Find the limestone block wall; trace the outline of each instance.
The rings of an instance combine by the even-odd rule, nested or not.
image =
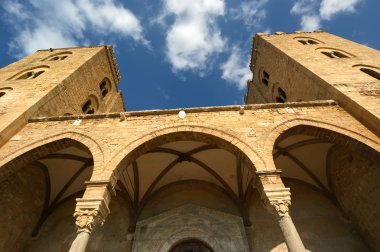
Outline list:
[[[5,94],[0,99],[0,113],[2,118],[0,122],[0,146],[24,125],[31,116],[60,116],[66,114],[83,114],[82,107],[90,95],[94,97],[98,104],[96,113],[102,112],[119,111],[124,111],[124,105],[120,102],[121,95],[116,86],[120,76],[115,75],[112,61],[114,61],[110,55],[111,48],[104,46],[97,47],[71,48],[39,51],[19,61],[0,69],[0,91],[5,89]],[[106,77],[110,80],[111,88],[107,96],[103,98],[100,94],[99,84]],[[17,79],[25,72],[40,69],[46,71],[35,78],[29,79]],[[52,61],[48,59],[55,55],[63,55],[67,56],[65,59]]]
[[[333,99],[378,134],[380,130],[380,110],[378,104],[380,85],[380,80],[360,71],[360,67],[370,67],[380,72],[379,58],[380,52],[376,50],[325,32],[277,34],[272,35],[262,34],[257,34],[254,39],[254,48],[251,63],[251,69],[255,78],[250,82],[247,97],[247,103],[275,102],[279,87],[286,93],[286,101]],[[337,50],[348,56],[347,58],[330,58],[320,52],[325,50]],[[303,39],[312,39],[318,43],[305,45],[298,41]],[[263,84],[264,71],[269,74],[268,85]]]
[[[341,147],[337,146],[329,151],[328,167],[328,171],[330,178],[330,185],[334,192],[338,201],[346,215],[356,224],[366,240],[368,240],[372,247],[376,249],[380,249],[380,228],[377,222],[380,216],[379,210],[380,206],[379,198],[380,192],[380,184],[379,180],[380,176],[380,156],[375,154],[371,155],[372,151],[368,149],[361,152],[351,152]]]
[[[22,251],[27,243],[30,239],[33,230],[43,209],[45,194],[46,192],[45,175],[40,167],[32,166],[28,166],[12,175],[7,181],[0,183],[0,190],[1,194],[0,201],[0,251]]]
[[[94,115],[50,118],[50,119],[41,118],[27,125],[0,149],[0,165],[4,165],[24,153],[34,148],[60,139],[69,138],[79,141],[86,145],[93,154],[95,166],[92,180],[109,179],[111,175],[123,160],[127,160],[129,155],[138,155],[152,147],[184,137],[220,145],[228,151],[235,152],[239,149],[249,158],[256,170],[274,170],[275,166],[273,161],[272,152],[275,141],[280,134],[290,128],[299,125],[308,125],[328,129],[346,135],[379,151],[379,139],[375,135],[337,105],[322,103],[315,103],[315,106],[309,106],[314,103],[300,103],[294,104],[248,106],[242,114],[239,107],[228,107],[196,109],[187,109],[187,115],[184,119],[178,118],[178,110],[162,111],[133,112],[122,114]],[[19,165],[24,162],[24,158],[0,170],[0,176],[12,173],[12,169],[17,170]],[[188,134],[174,134],[178,132],[188,132]]]

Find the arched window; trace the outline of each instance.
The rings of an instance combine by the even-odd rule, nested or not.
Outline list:
[[[9,87],[3,87],[5,88],[0,88],[0,98],[6,95],[7,92],[13,90],[13,88]]]
[[[98,107],[98,102],[95,96],[91,95],[87,100],[82,107],[82,110],[84,114],[94,114],[96,111]]]
[[[8,80],[19,80],[34,79],[41,75],[49,69],[49,67],[47,66],[38,66],[40,67],[36,67],[26,70],[25,70],[15,75]]]
[[[67,52],[62,52],[51,55],[50,55],[42,60],[43,61],[59,61],[64,60],[69,57],[72,53],[73,52],[65,51]]]
[[[208,246],[204,243],[198,240],[194,239],[189,239],[191,240],[186,240],[181,242],[173,247],[169,252],[213,252],[213,250]]]
[[[17,78],[18,80],[23,79],[34,79],[36,78],[40,75],[46,71],[41,70],[39,71],[29,71],[25,73]]]
[[[302,44],[307,45],[318,44],[320,43],[315,40],[311,39],[301,39],[297,41],[300,42]]]
[[[359,64],[352,67],[356,68],[360,69],[359,70],[367,75],[368,75],[375,79],[380,80],[380,68],[368,65],[365,65]]]
[[[264,84],[266,86],[270,85],[269,84],[269,80],[270,76],[264,69],[261,74],[261,80],[262,84]]]
[[[298,36],[293,38],[298,41],[300,43],[304,45],[308,45],[323,44],[323,42],[319,40],[313,38],[301,36],[302,37]]]
[[[355,56],[353,55],[348,53],[341,50],[330,48],[318,48],[317,50],[324,55],[330,58],[350,58]]]
[[[104,78],[100,84],[99,83],[99,88],[101,95],[103,98],[106,97],[109,92],[111,88],[110,80],[108,78]]]
[[[380,80],[380,72],[369,68],[360,68],[360,72],[361,71],[374,78],[378,80]]]
[[[279,103],[285,103],[287,99],[286,94],[284,90],[282,88],[278,87],[277,91],[276,102]]]

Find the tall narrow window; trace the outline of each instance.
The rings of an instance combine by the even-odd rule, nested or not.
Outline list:
[[[97,99],[98,98],[93,95],[90,95],[89,97],[82,107],[82,110],[84,114],[94,114],[98,108],[98,104],[99,104]]]
[[[285,103],[287,98],[286,95],[285,91],[281,88],[279,87],[277,91],[276,102],[279,103]]]
[[[372,69],[366,68],[360,68],[360,72],[361,71],[371,76],[372,77],[377,79],[380,80],[380,72],[378,72]]]
[[[82,106],[82,110],[84,114],[93,114],[95,113],[95,109],[92,107],[92,103],[91,100],[89,100]]]
[[[263,69],[262,76],[261,80],[264,85],[267,86],[269,85],[269,79],[270,77],[268,73],[264,70]]]
[[[111,90],[110,80],[107,78],[105,78],[99,85],[99,87],[101,95],[103,98],[106,97],[109,92],[110,88]]]

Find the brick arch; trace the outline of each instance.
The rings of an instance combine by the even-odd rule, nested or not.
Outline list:
[[[252,165],[253,169],[254,169],[266,166],[262,158],[246,143],[237,137],[223,130],[201,126],[189,125],[177,125],[170,127],[166,127],[149,133],[132,142],[128,146],[117,153],[106,166],[106,170],[101,179],[109,179],[112,175],[112,173],[127,166],[131,161],[153,148],[170,142],[184,140],[191,140],[203,142],[215,145],[232,153],[238,156],[248,163]]]
[[[99,145],[93,140],[87,136],[79,133],[73,132],[68,132],[66,133],[60,134],[48,137],[41,141],[37,141],[22,147],[17,150],[11,154],[0,160],[0,181],[12,174],[26,165],[44,156],[49,154],[63,149],[68,147],[75,146],[88,151],[92,156],[94,160],[94,167],[93,172],[97,169],[103,165],[103,154],[101,149]]]
[[[314,120],[299,118],[278,123],[275,127],[273,127],[264,144],[264,159],[266,163],[271,169],[275,169],[272,152],[275,145],[288,136],[295,134],[303,134],[326,138],[331,141],[339,143],[349,147],[364,145],[369,147],[380,153],[380,144],[374,140],[368,137],[363,134],[331,123]]]

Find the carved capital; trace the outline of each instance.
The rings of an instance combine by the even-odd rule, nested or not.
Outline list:
[[[270,202],[270,203],[276,212],[279,217],[281,217],[287,215],[288,215],[290,204],[291,206],[291,202],[290,199],[288,200],[278,200]]]
[[[103,225],[106,217],[110,212],[107,205],[103,199],[88,198],[76,199],[77,203],[76,208],[74,213],[75,223],[77,227],[77,232],[84,232],[91,233],[95,227]]]
[[[278,217],[282,217],[286,215],[288,216],[290,204],[291,206],[290,192],[289,188],[278,188],[274,189],[264,189],[265,196],[264,197],[264,202],[267,208]]]
[[[103,225],[104,221],[104,218],[100,215],[98,210],[94,209],[76,209],[74,214],[75,222],[75,223],[77,227],[77,232],[84,232],[91,233],[96,225]]]

